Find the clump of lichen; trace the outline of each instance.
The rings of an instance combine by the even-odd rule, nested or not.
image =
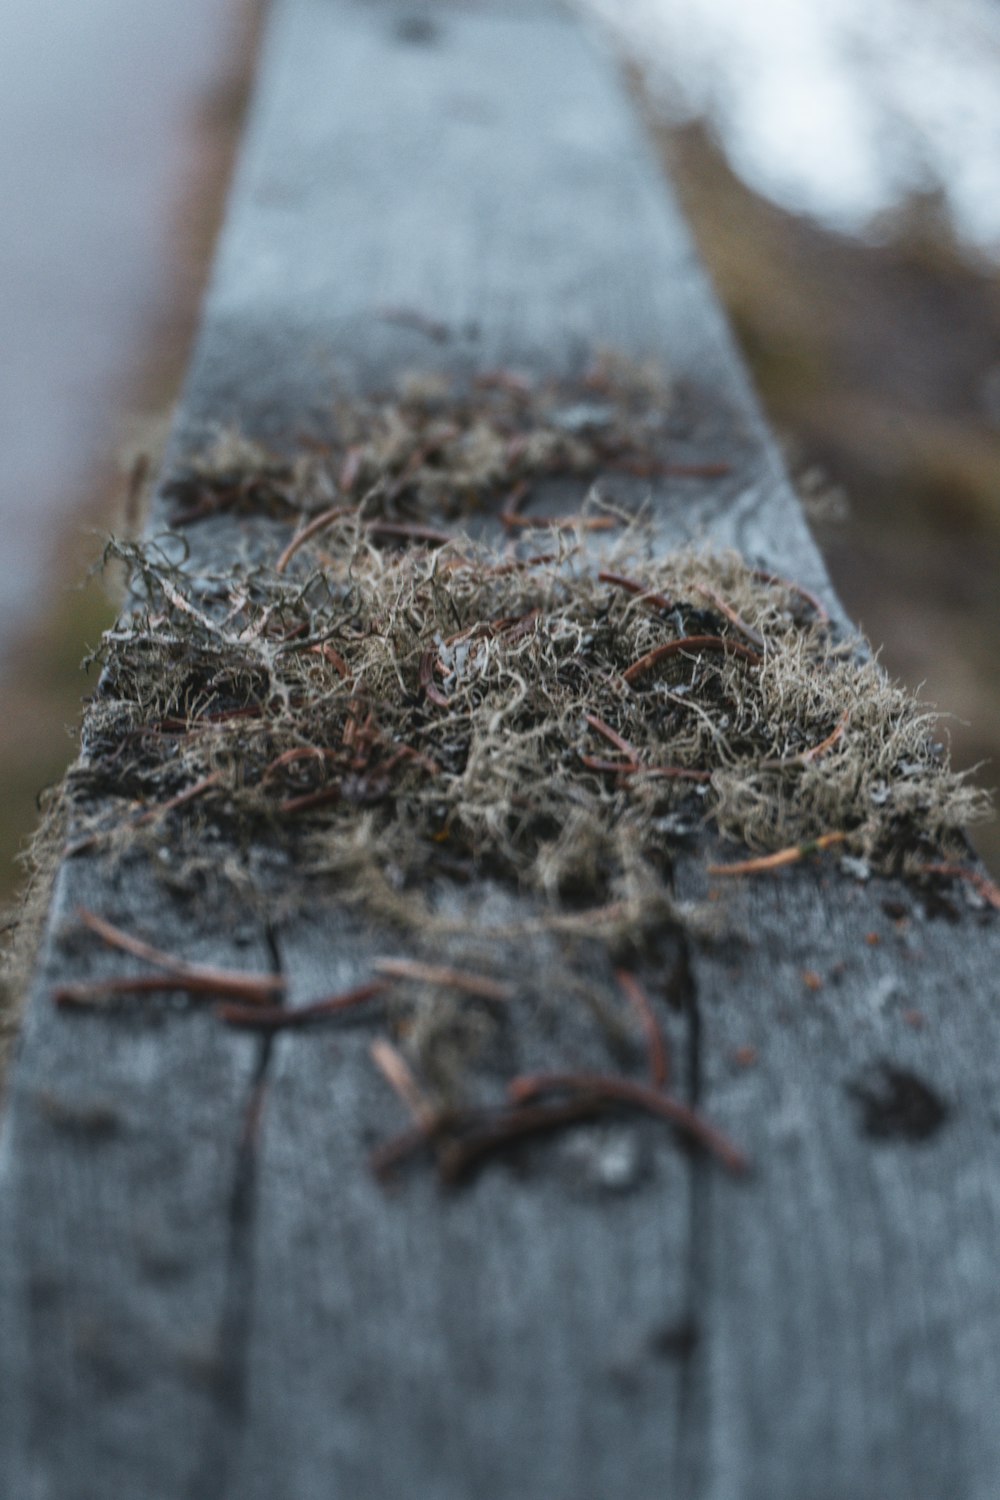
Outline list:
[[[93,837],[157,838],[167,830],[175,855],[213,824],[234,847],[270,839],[293,851],[299,871],[321,873],[398,910],[432,879],[497,878],[565,909],[641,897],[631,909],[652,911],[667,897],[672,853],[705,825],[754,850],[775,850],[835,832],[875,869],[893,873],[961,848],[962,828],[986,814],[985,799],[951,771],[933,736],[933,717],[850,644],[835,640],[822,613],[794,585],[756,573],[735,556],[684,551],[653,563],[635,561],[628,541],[596,567],[573,533],[552,532],[541,549],[517,556],[458,538],[438,548],[378,549],[358,517],[344,517],[299,551],[287,573],[267,563],[197,578],[171,565],[152,548],[118,547],[142,604],[105,640],[103,682],[88,719],[85,756],[72,776],[73,801]]]

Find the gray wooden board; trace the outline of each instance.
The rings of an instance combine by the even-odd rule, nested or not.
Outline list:
[[[604,347],[664,363],[677,385],[676,460],[730,460],[734,472],[714,481],[675,479],[654,489],[665,540],[704,535],[796,573],[800,583],[829,595],[829,583],[684,224],[609,62],[569,11],[548,3],[415,6],[345,0],[284,0],[275,8],[260,87],[181,416],[178,448],[198,447],[213,428],[233,426],[284,447],[329,429],[333,392],[389,388],[406,370],[464,372],[510,365],[544,373],[577,374],[588,356]],[[384,318],[393,308],[415,312],[450,330],[443,343]],[[433,19],[431,39],[414,43],[404,23],[418,13]]]
[[[688,1011],[669,1020],[685,1089],[752,1151],[754,1180],[734,1185],[654,1129],[639,1133],[647,1169],[618,1196],[581,1183],[573,1139],[542,1144],[450,1196],[417,1170],[387,1194],[367,1172],[365,1146],[398,1122],[398,1107],[369,1063],[366,1025],[278,1038],[270,1049],[187,1012],[150,1021],[54,1015],[50,984],[97,958],[65,941],[76,903],[239,967],[282,966],[297,1002],[351,979],[380,940],[329,905],[268,931],[248,917],[242,933],[168,899],[145,871],[86,860],[65,867],[11,1091],[0,1158],[0,1493],[25,1500],[389,1497],[648,1496],[816,1500],[995,1496],[1000,1472],[990,1401],[1000,1374],[1000,1320],[991,1272],[997,1187],[994,1113],[996,922],[960,907],[957,924],[925,921],[907,890],[803,872],[724,891],[719,906],[739,936],[689,954]],[[400,5],[382,0],[279,0],[274,9],[251,126],[166,475],[217,426],[235,425],[285,448],[328,429],[333,390],[376,390],[412,368],[464,373],[501,363],[566,374],[600,345],[666,361],[676,383],[676,458],[730,461],[728,477],[655,486],[658,546],[705,534],[835,600],[683,226],[607,60],[568,12],[541,2]],[[951,1112],[928,1140],[871,1139],[861,1128],[866,1071],[881,1063],[912,1069],[943,1095]],[[214,566],[276,541],[275,528],[225,518],[188,530],[195,563]],[[448,326],[442,341],[384,318],[402,306]],[[704,856],[680,868],[682,895],[704,890]],[[914,910],[904,930],[884,915],[884,898]],[[556,1061],[573,1042],[569,1022],[546,1055]],[[255,1098],[263,1107],[253,1145],[245,1128]],[[739,1067],[735,1050],[753,1045],[757,1064]]]
[[[282,1036],[269,1077],[259,1168],[258,1271],[251,1326],[246,1426],[232,1493],[258,1500],[274,1495],[428,1496],[456,1500],[469,1495],[579,1497],[658,1494],[674,1464],[683,1379],[683,1341],[688,1319],[689,1162],[655,1124],[635,1141],[626,1127],[584,1128],[491,1167],[462,1190],[444,1190],[424,1164],[382,1187],[369,1169],[366,1146],[409,1123],[368,1057],[370,1037],[385,1026],[368,1022],[324,1034]],[[356,983],[370,971],[372,937],[344,925],[336,933],[324,914],[297,923],[278,942],[299,998]],[[594,1063],[584,1028],[563,996],[559,1029],[532,1052],[523,1045],[533,999],[508,1023],[514,1034],[514,1071]],[[623,1180],[601,1169],[602,1154],[639,1153]]]
[[[226,1037],[208,1014],[155,1007],[155,1020],[134,1010],[115,1019],[55,1011],[50,992],[59,980],[135,972],[136,964],[80,931],[76,907],[92,907],[129,930],[178,946],[192,957],[268,973],[271,953],[252,925],[225,934],[165,900],[145,870],[79,861],[66,864],[58,877],[44,956],[13,1072],[0,1151],[0,1494],[13,1500],[104,1500],[110,1496],[181,1496],[204,1465],[213,1466],[220,1433],[227,1427],[235,1376],[231,1330],[244,1294],[246,1194],[242,1139],[260,1060],[260,1041]]]
[[[698,1426],[686,1457],[687,1494],[755,1500],[838,1500],[845,1496],[987,1499],[1000,1491],[1000,1276],[1000,1103],[997,1098],[1000,982],[996,914],[930,906],[897,882],[858,883],[836,871],[817,870],[716,888],[732,941],[697,955],[693,968],[700,1032],[699,1103],[715,1121],[735,1132],[756,1161],[753,1191],[743,1200],[728,1194],[695,1162],[691,1314],[699,1335],[691,1375]],[[708,885],[700,859],[678,872],[678,887],[688,896],[704,895]],[[744,1047],[758,1052],[753,1066],[739,1065]],[[913,1079],[932,1090],[933,1102],[922,1097]]]

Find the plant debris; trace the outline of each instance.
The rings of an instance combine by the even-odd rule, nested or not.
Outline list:
[[[496,876],[555,900],[637,903],[640,886],[661,910],[677,841],[705,824],[762,856],[718,869],[733,874],[779,867],[836,844],[885,873],[916,871],[963,855],[962,829],[989,810],[931,741],[932,716],[817,619],[803,619],[797,595],[782,583],[761,581],[737,557],[680,553],[644,567],[638,595],[596,576],[574,542],[556,536],[551,553],[513,557],[460,537],[437,549],[380,550],[351,517],[342,517],[324,539],[299,553],[293,575],[259,563],[196,578],[149,548],[114,543],[110,551],[129,565],[142,606],[105,638],[102,686],[88,717],[85,755],[71,776],[74,801],[89,838],[169,840],[174,856],[197,856],[198,831],[212,822],[234,843],[265,836],[293,850],[299,868],[351,880],[368,894],[404,895],[433,874]],[[733,638],[738,627],[704,603],[710,586],[764,641],[760,652]]]
[[[596,358],[578,382],[543,382],[511,369],[483,372],[469,384],[421,374],[404,377],[399,394],[363,400],[342,398],[335,405],[334,437],[293,460],[285,460],[235,434],[225,433],[163,492],[174,505],[171,525],[184,528],[223,511],[259,514],[316,516],[348,501],[368,523],[417,524],[432,519],[437,524],[473,515],[503,515],[507,524],[525,528],[549,523],[543,518],[520,516],[519,506],[535,482],[551,478],[592,480],[609,471],[644,479],[660,476],[707,480],[728,473],[727,463],[677,461],[672,454],[669,429],[671,403],[668,383],[655,365],[638,365],[606,353]],[[608,525],[608,517],[591,517],[591,525]]]
[[[645,524],[590,494],[579,508],[579,482],[613,467],[638,476],[671,472],[663,385],[650,374],[608,364],[591,372],[585,390],[535,385],[503,370],[480,379],[465,396],[422,382],[393,402],[343,404],[335,444],[290,463],[228,438],[170,488],[180,527],[233,507],[286,516],[295,529],[217,572],[177,563],[166,546],[112,542],[107,551],[129,574],[132,610],[103,640],[101,681],[86,720],[83,753],[68,781],[71,850],[146,856],[161,878],[189,893],[221,877],[246,897],[268,868],[267,895],[310,906],[325,891],[367,931],[365,964],[350,987],[292,1010],[280,1003],[280,980],[207,973],[87,916],[95,934],[161,971],[62,988],[60,1004],[87,1005],[168,988],[218,997],[221,1022],[265,1031],[336,1019],[376,998],[389,1029],[372,1056],[414,1116],[413,1128],[375,1153],[380,1174],[419,1150],[433,1149],[445,1179],[456,1180],[509,1142],[621,1110],[658,1115],[737,1172],[747,1165],[736,1147],[669,1092],[670,1056],[655,988],[692,916],[672,898],[674,856],[705,828],[751,856],[711,867],[711,874],[757,876],[832,848],[882,874],[962,874],[965,826],[988,814],[987,800],[951,771],[928,712],[835,628],[818,600],[794,583],[750,567],[735,555],[682,551],[653,560]],[[578,513],[553,519],[522,514],[537,479],[573,478]],[[526,1053],[518,1025],[543,1026],[559,1006],[558,1036],[579,1041],[560,1068]],[[509,539],[494,546],[459,529],[482,518]],[[609,523],[621,534],[598,552],[588,533]],[[619,1071],[644,1058],[649,1084]],[[482,916],[492,891],[506,916]],[[720,466],[675,465],[691,478]]]

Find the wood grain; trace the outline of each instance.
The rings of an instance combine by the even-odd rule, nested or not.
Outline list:
[[[0,1145],[0,1493],[22,1500],[312,1500],[340,1493],[361,1499],[649,1500],[992,1500],[1000,1488],[997,1227],[998,920],[955,898],[953,918],[929,918],[906,886],[848,880],[833,858],[718,892],[726,938],[710,947],[664,938],[677,1009],[667,1019],[681,1090],[750,1151],[755,1175],[735,1184],[649,1123],[594,1127],[527,1148],[448,1195],[426,1169],[380,1187],[365,1150],[406,1121],[367,1052],[377,1024],[361,1016],[263,1041],[184,1008],[103,1017],[56,1015],[48,1001],[54,982],[125,970],[128,961],[72,936],[79,903],[196,959],[282,971],[294,1004],[364,981],[386,938],[322,896],[261,875],[266,919],[168,897],[152,871],[84,856],[63,868]],[[813,589],[843,618],[677,209],[661,180],[602,43],[556,4],[278,0],[273,9],[255,108],[165,478],[219,426],[235,425],[285,450],[328,431],[333,390],[373,392],[414,367],[463,374],[497,365],[568,374],[600,346],[664,361],[673,379],[676,462],[729,464],[716,478],[633,482],[628,497],[651,496],[661,548],[701,535]],[[281,551],[289,527],[221,517],[188,529],[194,565]],[[525,1031],[520,1061],[546,1068],[589,1057],[569,1006],[558,1026]],[[616,1189],[593,1174],[594,1140],[641,1161]],[[679,895],[706,894],[707,844],[677,869]],[[570,486],[551,503],[579,504]]]

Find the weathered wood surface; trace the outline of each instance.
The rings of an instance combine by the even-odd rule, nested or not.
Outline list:
[[[681,954],[685,1008],[671,1020],[687,1092],[753,1154],[755,1176],[737,1185],[653,1133],[640,1181],[620,1194],[582,1187],[568,1151],[547,1147],[538,1169],[497,1167],[451,1196],[417,1173],[388,1195],[372,1180],[358,1141],[395,1124],[395,1105],[367,1064],[364,1027],[256,1041],[185,1010],[143,1018],[64,1017],[48,1003],[55,979],[128,964],[74,938],[77,903],[218,962],[285,972],[293,1003],[352,979],[370,941],[340,913],[235,931],[207,906],[170,905],[149,872],[84,856],[65,865],[10,1091],[0,1153],[0,1494],[16,1500],[321,1500],[325,1496],[586,1500],[673,1494],[694,1500],[988,1500],[1000,1492],[1000,1280],[993,1271],[1000,1214],[996,917],[966,908],[932,920],[904,886],[856,884],[830,865],[721,891],[732,938]],[[703,533],[830,596],[828,583],[692,249],[608,61],[569,14],[538,0],[404,6],[382,0],[278,0],[249,137],[168,470],[214,424],[234,423],[281,445],[324,430],[333,382],[370,390],[410,367],[462,370],[511,363],[559,373],[596,345],[665,359],[678,383],[677,456],[730,461],[726,479],[661,483],[654,496],[662,545]],[[948,1106],[943,1124],[904,1107],[866,1114],[861,1092],[887,1087],[886,1066],[922,1076]],[[190,533],[202,561],[260,546],[260,532],[221,518]],[[389,306],[415,308],[451,330],[441,342],[379,316]],[[681,894],[704,893],[706,850],[677,871]]]

